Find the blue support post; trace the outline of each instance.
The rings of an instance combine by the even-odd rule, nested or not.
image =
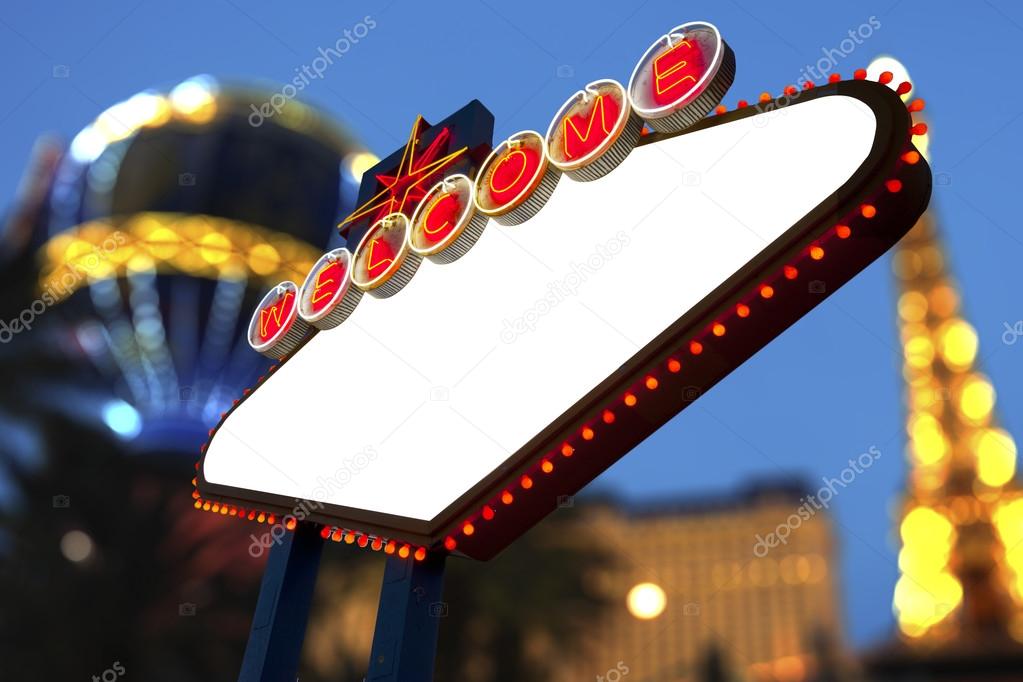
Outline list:
[[[387,559],[377,616],[367,680],[371,682],[428,682],[432,680],[440,618],[447,616],[447,605],[442,602],[443,575],[446,556],[441,553],[431,553],[420,563],[411,558],[403,559],[393,555]]]
[[[271,547],[262,582],[238,682],[294,682],[297,678],[297,670],[320,560],[324,543],[315,524],[301,521],[294,531],[284,535],[280,542]]]

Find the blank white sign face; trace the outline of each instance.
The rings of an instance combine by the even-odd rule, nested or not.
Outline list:
[[[234,411],[212,439],[205,458],[204,475],[209,483],[424,520],[437,516],[843,184],[865,160],[875,137],[876,118],[868,106],[847,96],[829,96],[636,148],[617,170],[599,180],[582,183],[562,177],[549,203],[533,219],[512,228],[490,222],[478,244],[462,259],[446,266],[424,261],[411,283],[392,299],[364,298],[352,316],[338,328],[317,334]]]

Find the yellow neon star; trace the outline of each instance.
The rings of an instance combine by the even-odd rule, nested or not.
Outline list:
[[[427,124],[420,114],[415,120],[408,140],[404,148],[400,164],[393,174],[376,174],[376,181],[384,186],[380,191],[341,222],[338,227],[342,234],[355,222],[375,212],[373,222],[391,213],[400,212],[409,217],[416,204],[425,196],[429,188],[422,186],[432,181],[438,173],[467,151],[467,146],[441,157],[437,158],[452,136],[448,128],[443,129],[429,146],[419,154],[415,153]]]

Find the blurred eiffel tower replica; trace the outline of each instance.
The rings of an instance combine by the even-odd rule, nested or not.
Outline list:
[[[894,250],[892,265],[899,286],[898,317],[907,405],[907,489],[901,506],[899,576],[893,599],[900,640],[865,657],[865,667],[872,680],[1022,680],[1023,672],[1023,492],[1016,478],[1016,446],[1011,435],[998,425],[993,384],[981,372],[977,332],[963,317],[959,292],[948,268],[934,211],[928,210]]]

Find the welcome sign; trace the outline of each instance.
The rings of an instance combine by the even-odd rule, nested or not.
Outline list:
[[[248,330],[253,348],[283,361],[240,399],[213,431],[198,466],[196,507],[272,523],[302,503],[326,537],[421,560],[430,550],[488,559],[537,522],[891,247],[914,223],[930,199],[930,171],[912,144],[914,103],[907,109],[885,73],[877,84],[858,71],[854,79],[786,92],[785,98],[728,112],[718,105],[734,78],[735,56],[714,26],[699,22],[677,26],[648,46],[626,82],[599,79],[568,97],[549,123],[491,142],[492,118],[478,102],[433,127],[418,119],[407,145],[364,176],[360,207],[340,225],[349,245],[322,255],[303,282],[283,282],[266,294]]]

